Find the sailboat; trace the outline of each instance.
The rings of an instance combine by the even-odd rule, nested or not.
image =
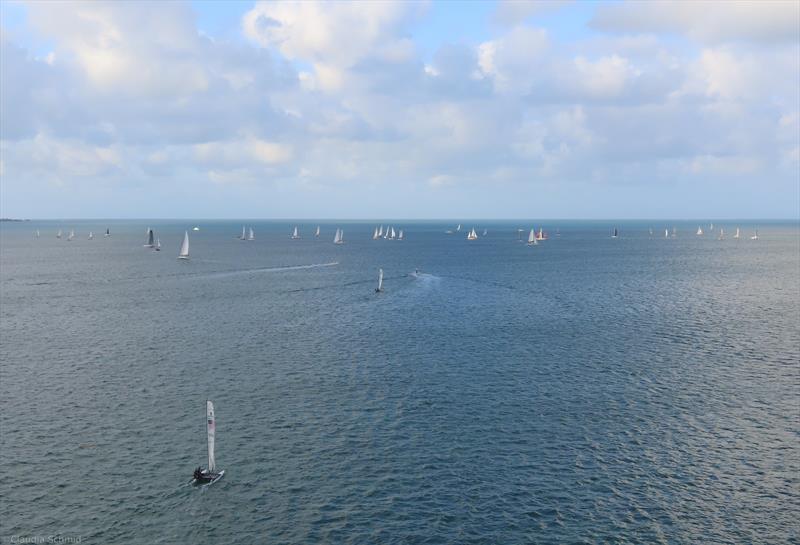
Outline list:
[[[107,228],[106,232],[104,236],[107,237],[111,236],[110,235],[110,230]]]
[[[758,234],[758,230],[756,229],[754,233],[750,238],[752,240],[758,240],[759,236]]]
[[[240,236],[239,239],[243,241],[246,240],[246,229],[244,225],[242,227],[242,231]]]
[[[160,251],[161,249],[160,239],[156,239],[155,251]]]
[[[404,240],[404,233],[402,229],[400,229],[398,235],[397,240],[400,241]]]
[[[381,224],[379,229],[378,232],[378,236],[379,238],[383,236],[384,232],[383,231],[383,225]]]
[[[702,229],[699,225],[696,234],[698,236],[702,236],[704,234]]]
[[[378,283],[377,287],[375,290],[376,293],[379,293],[383,291],[383,278],[384,274],[382,268],[379,269]]]
[[[251,226],[249,229],[249,233],[247,239],[248,241],[252,241],[255,240],[253,228]]]
[[[739,239],[740,237],[740,231],[739,227],[737,227],[735,233],[733,237],[735,239]]]
[[[317,239],[320,235],[320,226],[318,225],[315,232],[315,237],[317,237]]]
[[[189,260],[189,242],[188,231],[185,231],[185,235],[181,246],[178,258],[179,259]]]
[[[724,238],[724,228],[720,228],[719,233],[718,239],[721,240],[725,239]]]
[[[291,239],[299,239],[301,238],[298,231],[298,227],[296,226],[295,225]]]
[[[205,470],[199,467],[194,471],[193,478],[193,483],[198,484],[212,484],[220,479],[225,474],[224,470],[217,472],[215,461],[215,416],[213,402],[207,401],[206,419],[207,427],[208,466]]]
[[[147,243],[143,245],[146,247],[152,248],[154,245],[154,234],[153,230],[148,228],[147,235]]]
[[[543,241],[547,238],[546,237],[543,232],[543,228],[542,230],[541,226],[536,237],[537,240],[539,241]]]
[[[674,238],[676,238],[677,234],[677,230],[674,226],[672,229],[671,237]]]
[[[461,228],[461,224],[458,224],[457,229],[456,227],[456,232],[460,232]]]
[[[476,240],[478,237],[477,233],[475,231],[474,227],[473,227],[467,236],[467,240]]]
[[[709,228],[710,231],[714,231],[714,226],[713,222],[711,222]]]
[[[669,230],[665,228],[664,233],[664,238],[669,238]]]
[[[343,242],[343,231],[340,229],[338,227],[335,233],[334,240],[333,239],[334,244],[342,244]]]
[[[92,240],[94,238],[93,234],[94,233],[90,231],[88,236],[88,240]]]
[[[653,235],[653,231],[652,227],[650,228],[649,229],[649,236],[652,237]]]
[[[524,229],[519,228],[517,229],[518,235],[518,242],[523,242],[521,236],[524,231]]]
[[[63,231],[59,230],[56,235],[58,239],[61,239],[62,237],[62,232]]]
[[[40,236],[40,231],[37,229],[35,233],[36,238],[39,238]]]
[[[396,234],[394,229],[392,226],[391,231],[391,233],[389,237],[389,240],[393,240],[396,238]]]
[[[536,231],[532,228],[530,231],[528,239],[528,245],[537,245],[538,243],[536,239],[535,232]]]
[[[67,238],[68,241],[72,241],[74,239],[75,235],[74,230],[71,230],[69,235]]]
[[[487,229],[484,229],[483,234],[483,236],[487,236],[488,232]]]
[[[613,230],[611,239],[612,238],[618,238],[618,229],[615,227]]]
[[[379,230],[377,226],[376,226],[374,230],[372,238],[373,240],[377,240],[379,237]]]
[[[390,227],[387,226],[385,233],[384,231],[383,239],[388,239],[390,230]]]

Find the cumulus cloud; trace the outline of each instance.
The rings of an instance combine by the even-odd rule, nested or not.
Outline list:
[[[794,1],[776,0],[741,0],[735,1],[697,0],[690,2],[672,2],[661,0],[652,0],[645,2],[630,2],[616,3],[600,6],[591,22],[594,28],[614,32],[658,32],[683,34],[697,41],[707,43],[719,43],[743,40],[763,43],[796,42],[800,39],[800,3]]]

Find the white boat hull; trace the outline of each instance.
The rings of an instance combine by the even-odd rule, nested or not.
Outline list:
[[[192,479],[191,483],[196,485],[207,486],[213,484],[218,481],[225,475],[225,471],[223,470],[216,474],[216,475],[212,480],[206,481],[199,481],[196,479]],[[203,470],[202,474],[208,474],[208,470]]]

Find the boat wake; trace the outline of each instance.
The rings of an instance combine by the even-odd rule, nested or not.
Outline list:
[[[224,271],[213,273],[193,275],[194,278],[220,278],[250,274],[277,272],[282,272],[296,270],[312,269],[319,268],[330,267],[339,265],[339,262],[330,262],[326,263],[288,266],[246,269],[228,271]]]

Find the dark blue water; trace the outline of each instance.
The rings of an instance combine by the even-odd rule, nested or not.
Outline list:
[[[44,536],[82,537],[82,543],[296,543],[797,543],[800,536],[800,235],[796,224],[759,224],[760,241],[748,240],[754,225],[742,223],[743,240],[731,240],[736,223],[722,223],[728,238],[695,237],[696,223],[679,223],[676,240],[648,236],[649,223],[619,222],[621,238],[610,239],[610,222],[550,222],[550,240],[534,248],[517,242],[516,222],[478,222],[489,234],[473,242],[443,232],[452,224],[405,223],[406,242],[371,241],[372,223],[323,223],[320,241],[311,236],[315,222],[300,223],[303,240],[289,241],[291,223],[255,222],[256,242],[236,241],[241,222],[4,222],[0,231],[0,357],[2,538]],[[217,462],[227,475],[205,490],[187,485],[193,468],[205,462],[204,400],[215,400],[217,415]],[[194,225],[189,263],[176,260],[184,229]],[[160,253],[142,247],[148,223],[164,245]],[[385,269],[385,293],[374,294],[378,267]],[[55,238],[57,229],[77,229],[74,242]],[[344,227],[346,245],[331,244],[336,226]],[[109,226],[113,236],[86,240],[89,229],[100,234]]]

